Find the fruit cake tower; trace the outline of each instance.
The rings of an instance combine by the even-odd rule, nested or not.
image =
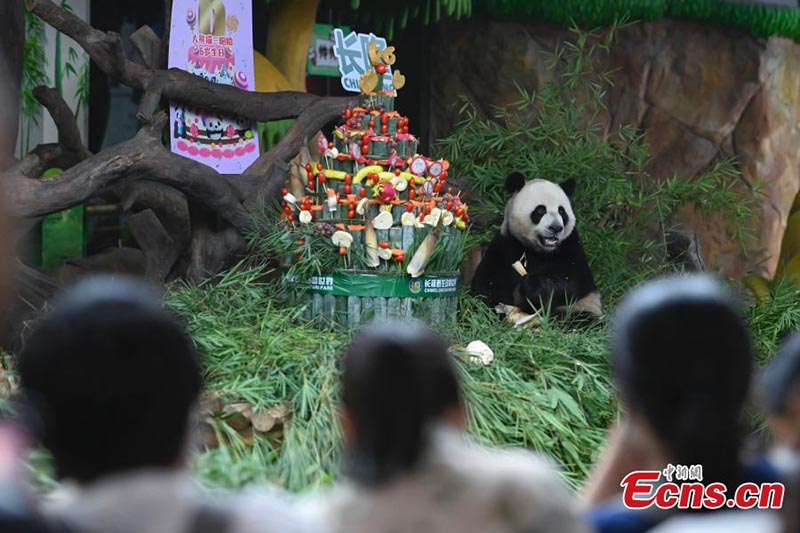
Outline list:
[[[289,243],[288,280],[305,288],[312,299],[308,317],[353,326],[373,315],[384,317],[414,316],[432,319],[448,314],[452,317],[456,308],[458,269],[463,255],[464,231],[469,220],[468,207],[447,181],[449,161],[432,159],[418,153],[418,139],[409,132],[409,120],[394,110],[394,96],[406,81],[400,71],[393,71],[391,90],[385,92],[383,81],[387,68],[395,62],[394,46],[379,50],[374,41],[369,48],[371,68],[360,80],[362,92],[357,106],[344,110],[341,123],[332,133],[330,140],[320,135],[319,160],[292,166],[289,181],[283,191],[281,219],[284,242]],[[313,264],[316,271],[312,276],[306,264]]]

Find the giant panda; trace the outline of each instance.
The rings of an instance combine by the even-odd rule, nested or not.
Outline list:
[[[505,187],[509,195],[500,232],[489,245],[475,273],[471,287],[472,293],[499,310],[518,308],[525,313],[534,313],[549,306],[552,311],[562,315],[568,308],[577,313],[599,316],[602,311],[600,298],[579,237],[575,227],[576,222],[569,198],[575,189],[575,180],[571,179],[559,185],[542,179],[527,180],[519,171],[507,176]]]

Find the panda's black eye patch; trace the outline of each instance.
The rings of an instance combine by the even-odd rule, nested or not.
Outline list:
[[[566,211],[563,206],[560,206],[558,210],[560,216],[562,217],[563,225],[566,226],[570,220],[568,215]]]
[[[534,224],[538,224],[547,211],[546,207],[543,205],[539,205],[532,211],[531,215],[531,219]]]

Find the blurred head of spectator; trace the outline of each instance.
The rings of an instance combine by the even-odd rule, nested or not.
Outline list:
[[[611,343],[612,371],[632,420],[640,426],[642,432],[653,437],[653,443],[670,462],[685,465],[703,465],[703,480],[723,482],[731,486],[740,480],[740,452],[743,407],[746,400],[753,367],[753,358],[748,330],[738,302],[714,279],[703,276],[684,276],[651,282],[632,292],[619,307],[613,329]]]
[[[414,469],[427,447],[432,429],[444,423],[463,428],[465,422],[458,380],[445,339],[413,322],[401,324],[375,324],[356,336],[346,353],[342,385],[343,421],[346,451],[345,470],[352,479],[363,484],[374,485],[383,483],[404,472]]]
[[[22,390],[41,426],[43,444],[52,452],[58,477],[87,483],[110,474],[145,468],[173,468],[181,466],[186,452],[191,413],[201,390],[200,366],[190,340],[175,319],[165,310],[147,285],[134,280],[99,277],[78,284],[55,302],[53,311],[43,319],[27,342],[20,359],[19,368]]]

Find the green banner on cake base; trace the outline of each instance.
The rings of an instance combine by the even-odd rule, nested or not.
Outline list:
[[[456,296],[458,287],[458,274],[435,274],[425,275],[415,278],[405,275],[395,275],[360,273],[334,273],[311,277],[307,282],[299,282],[288,276],[284,277],[285,281],[296,285],[314,294],[386,298],[423,298]]]

